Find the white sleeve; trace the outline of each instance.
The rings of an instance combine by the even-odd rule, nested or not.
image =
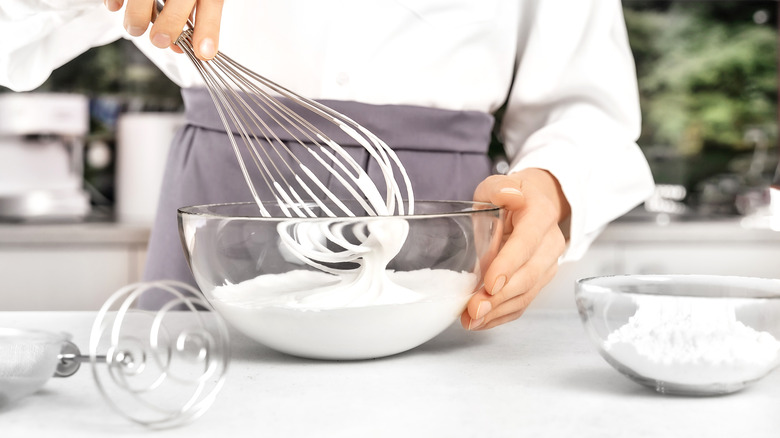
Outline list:
[[[0,85],[19,91],[31,90],[39,86],[48,78],[52,71],[93,47],[110,43],[121,37],[124,32],[122,25],[123,14],[109,12],[100,0],[43,0],[39,1],[19,0],[3,0],[0,6],[0,54]]]
[[[653,192],[654,183],[647,161],[636,143],[641,127],[636,74],[619,0],[580,0],[560,1],[541,0],[534,2],[524,2],[518,42],[518,65],[501,130],[512,172],[527,168],[543,168],[557,178],[571,207],[568,235],[569,245],[561,261],[579,259],[608,223],[642,202]]]

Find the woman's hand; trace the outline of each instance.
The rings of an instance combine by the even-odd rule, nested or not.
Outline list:
[[[557,272],[558,260],[565,248],[565,238],[558,224],[570,215],[570,208],[556,179],[547,171],[539,169],[526,169],[509,175],[497,175],[486,178],[477,188],[474,197],[476,201],[490,202],[506,210],[502,247],[486,271],[484,280],[485,286],[472,297],[461,317],[462,327],[472,330],[488,329],[519,318],[530,303]]]
[[[216,54],[218,46],[220,24],[224,0],[167,0],[163,9],[157,17],[149,34],[152,44],[160,48],[170,48],[179,53],[183,52],[172,43],[178,38],[190,17],[194,16],[194,22],[193,45],[196,56],[203,60],[212,59]],[[124,27],[131,36],[140,36],[147,30],[152,18],[152,12],[155,7],[155,0],[126,0]],[[124,0],[104,0],[108,9],[116,12],[122,8]]]

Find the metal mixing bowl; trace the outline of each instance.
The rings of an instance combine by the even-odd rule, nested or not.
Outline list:
[[[743,277],[704,275],[624,275],[581,279],[576,283],[576,301],[579,312],[590,339],[607,362],[626,376],[661,393],[687,395],[712,395],[732,393],[762,378],[780,364],[780,280]]]
[[[416,347],[436,336],[458,319],[469,299],[482,283],[483,269],[496,253],[502,232],[499,209],[491,204],[453,201],[417,201],[414,215],[381,217],[371,216],[344,218],[287,218],[275,203],[265,204],[274,218],[261,217],[257,206],[251,203],[219,204],[179,208],[180,234],[190,267],[202,292],[222,317],[240,331],[263,344],[284,353],[318,359],[366,359],[396,354]],[[388,250],[388,265],[370,268],[369,257]],[[300,251],[323,253],[334,259],[326,263],[301,257]],[[373,273],[352,282],[351,275],[359,265]],[[384,239],[384,244],[367,252],[359,242]],[[392,291],[376,287],[376,281],[385,281],[383,276],[401,289]],[[407,232],[401,238],[392,234],[399,227]],[[348,206],[351,211],[361,210],[354,200]],[[321,213],[317,204],[308,208]]]

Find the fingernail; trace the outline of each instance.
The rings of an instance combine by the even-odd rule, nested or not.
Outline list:
[[[516,196],[523,196],[523,195],[522,191],[512,187],[506,187],[499,190],[500,193],[508,194]]]
[[[146,30],[144,27],[138,26],[127,26],[126,29],[128,33],[132,36],[140,36],[144,34]]]
[[[484,318],[488,312],[492,309],[492,304],[488,301],[484,300],[486,301],[481,301],[479,305],[475,316],[475,319],[479,320],[484,319]]]
[[[161,48],[166,48],[170,46],[171,42],[171,38],[168,34],[162,33],[158,33],[152,37],[151,41],[156,47]]]
[[[502,275],[497,278],[490,292],[491,295],[494,295],[500,291],[505,286],[507,279],[505,278],[507,277]]]
[[[216,55],[215,42],[210,38],[204,38],[201,42],[199,46],[200,54],[203,58],[207,59],[211,59]]]
[[[105,4],[109,11],[115,12],[121,9],[122,3],[118,0],[105,0]]]
[[[484,322],[484,318],[480,318],[482,319],[476,319],[478,320],[471,319],[469,323],[468,330],[473,330],[481,326]]]

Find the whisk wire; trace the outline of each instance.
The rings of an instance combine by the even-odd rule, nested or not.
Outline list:
[[[322,199],[328,199],[345,216],[356,216],[323,181],[311,167],[302,161],[286,141],[280,139],[272,125],[277,126],[313,158],[315,162],[348,193],[368,215],[404,214],[405,209],[400,186],[396,180],[394,167],[400,171],[408,199],[408,213],[413,213],[413,193],[411,184],[396,153],[375,135],[351,119],[318,102],[307,99],[276,83],[252,71],[220,52],[210,61],[201,61],[195,56],[192,44],[192,29],[186,29],[175,42],[189,57],[199,72],[214,103],[219,117],[227,132],[238,134],[228,136],[243,176],[263,216],[272,216],[263,204],[244,157],[248,155],[283,214],[288,217],[317,217],[310,205],[316,204],[326,216],[338,216]],[[279,100],[277,95],[335,126],[356,142],[378,166],[385,183],[385,197],[382,196],[366,171],[348,151],[300,113]],[[296,186],[311,199],[305,202]],[[240,138],[244,152],[236,140],[236,136]],[[322,193],[319,197],[314,189]]]
[[[356,199],[369,215],[388,214],[387,209],[377,211],[372,206],[384,205],[377,190],[366,190],[365,187],[374,188],[369,177],[362,167],[337,143],[329,138],[316,127],[300,115],[266,94],[263,89],[253,86],[250,81],[243,80],[237,75],[240,85],[249,85],[241,90],[257,103],[261,97],[266,105],[259,105],[263,111],[298,143],[303,147]],[[289,149],[285,143],[281,141],[274,135],[277,143],[281,145],[310,179],[314,183],[325,193],[327,197],[336,203],[347,216],[355,216],[302,162]],[[316,148],[311,147],[305,142],[300,139],[286,126],[295,126]],[[249,76],[258,76],[258,81],[265,84],[270,82],[241,66],[237,65],[237,69]],[[336,151],[342,159],[341,161],[319,142],[321,141]],[[308,185],[300,181],[306,191],[316,200],[318,199],[308,187]],[[227,71],[232,71],[234,65],[227,65],[220,59],[221,66]],[[365,202],[356,187],[361,187],[369,202]],[[279,90],[284,93],[292,93],[279,85]],[[289,123],[285,124],[279,122],[277,115]],[[258,118],[250,106],[245,108]],[[314,112],[326,116],[324,112],[317,110]],[[301,125],[316,135],[310,135]],[[275,108],[275,112],[269,111],[268,107]],[[219,57],[229,59],[225,54]],[[351,172],[347,166],[353,167]],[[345,175],[353,181],[348,181]],[[336,163],[335,167],[329,163]],[[324,159],[320,154],[326,155]]]
[[[259,154],[252,140],[253,136],[257,142],[257,135],[248,133],[246,127],[246,118],[242,116],[240,112],[236,111],[236,100],[243,101],[233,89],[221,73],[212,66],[198,60],[195,64],[204,80],[222,121],[225,126],[229,127],[225,113],[229,114],[250,156],[268,188],[272,189],[272,193],[286,216],[291,217],[287,207],[291,207],[298,217],[303,215],[296,205],[306,205],[301,201],[294,203],[288,199],[284,203],[278,196],[286,197],[281,188],[273,176],[265,161],[258,159]],[[254,185],[247,170],[239,148],[231,134],[229,139],[233,147],[243,174],[255,200],[260,205],[261,213],[265,216],[270,216],[256,192]],[[184,39],[185,43],[180,44],[185,52],[194,60],[196,60],[190,39]],[[270,144],[266,133],[271,129],[258,129]],[[269,160],[274,168],[276,168],[275,162],[268,156]],[[283,173],[277,170],[277,174],[284,180]],[[267,155],[268,153],[265,148],[260,148]],[[309,217],[315,214],[309,210]],[[182,34],[186,37],[190,36]]]
[[[290,90],[265,78],[241,65],[226,55],[220,54],[223,59],[227,60],[231,67],[256,80],[278,94],[296,101],[297,104],[322,117],[328,119],[361,145],[379,165],[385,178],[389,203],[380,214],[386,214],[394,209],[396,201],[399,206],[399,213],[403,215],[403,204],[400,194],[400,190],[393,177],[391,158],[400,169],[400,162],[394,152],[376,136],[349,118],[320,103],[300,97]],[[330,159],[357,184],[370,179],[361,166],[357,164],[339,144],[333,141],[302,117],[289,109],[280,104],[284,112],[288,113],[307,128],[317,133],[321,140],[325,142],[343,158],[343,162],[328,154]],[[363,194],[372,199],[371,205],[382,205],[381,196],[377,191]],[[352,187],[344,178],[338,180],[346,187]],[[350,164],[355,173],[350,173],[345,164]],[[406,188],[408,193],[412,194],[410,182]],[[351,190],[352,196],[357,196],[357,191]],[[368,214],[377,214],[370,209]],[[327,153],[327,149],[322,149],[322,153]],[[396,197],[391,197],[390,193],[395,193]],[[359,134],[356,129],[360,130],[364,135]],[[316,154],[310,147],[309,152]],[[331,167],[329,171],[334,172]]]
[[[224,126],[229,126],[226,115],[224,113],[223,108],[225,105],[223,100],[224,96],[220,95],[219,90],[213,83],[215,81],[204,71],[205,67],[199,62],[192,62],[207,85],[206,88],[214,103],[219,117]],[[252,181],[245,163],[242,159],[238,160],[239,167],[255,202],[258,206],[262,216],[269,217],[271,216],[263,204]],[[191,42],[188,38],[191,38],[191,33],[187,35],[186,31],[176,40],[176,45],[179,47],[192,59],[194,58],[194,53]],[[239,148],[232,135],[230,135],[229,140],[236,156],[240,158],[241,154]]]

